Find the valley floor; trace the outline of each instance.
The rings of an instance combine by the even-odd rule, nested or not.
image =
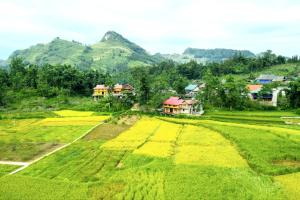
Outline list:
[[[264,112],[216,112],[208,113],[205,117],[192,119],[182,118],[138,116],[128,116],[112,120],[100,125],[84,137],[64,148],[34,163],[13,175],[7,175],[19,166],[0,164],[0,199],[173,199],[300,199],[300,192],[297,186],[300,184],[300,127],[296,125],[286,125],[283,117],[294,117],[294,113]],[[15,161],[27,161],[43,155],[51,148],[71,142],[93,126],[105,120],[110,116],[99,116],[95,113],[68,111],[60,111],[55,113],[56,117],[41,119],[0,120],[0,135],[1,149],[0,160]],[[46,150],[40,147],[40,143],[48,144]],[[32,145],[27,148],[28,142]]]

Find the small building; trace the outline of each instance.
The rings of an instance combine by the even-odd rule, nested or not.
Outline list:
[[[249,95],[250,99],[255,100],[259,100],[259,103],[266,105],[271,105],[276,107],[277,106],[278,98],[279,95],[285,96],[285,90],[289,88],[287,87],[280,87],[274,88],[268,92],[264,92],[259,98],[258,93],[263,89],[263,85],[248,85],[247,87],[249,91]]]
[[[198,102],[198,101],[190,99],[188,100],[184,100],[181,107],[181,114],[195,114],[196,112],[196,105]]]
[[[197,100],[191,100],[193,99],[185,100],[178,97],[170,97],[170,98],[166,100],[163,104],[163,112],[166,114],[202,114],[202,107],[198,102]]]
[[[204,90],[206,86],[206,83],[202,83],[198,86],[200,91]]]
[[[186,96],[191,97],[195,97],[196,95],[199,91],[200,90],[198,85],[196,84],[189,84],[186,88],[185,86],[185,90]]]
[[[133,86],[132,86],[129,84],[115,84],[113,90],[113,95],[116,96],[121,96],[125,93],[133,93],[134,89]]]
[[[286,77],[284,76],[268,75],[261,75],[256,79],[256,83],[257,82],[261,84],[266,84],[274,82],[282,82],[286,81]]]
[[[96,85],[98,86],[94,87],[94,89],[93,96],[96,101],[98,99],[96,98],[107,96],[109,93],[109,87],[104,85]]]
[[[121,95],[122,89],[123,89],[123,85],[119,84],[115,84],[113,90],[113,95],[117,95],[115,96]]]
[[[256,100],[258,98],[258,94],[261,90],[262,89],[262,85],[247,85],[247,89],[249,90],[249,96],[252,100]]]
[[[134,92],[134,87],[132,85],[128,84],[123,84],[123,91],[126,92]]]

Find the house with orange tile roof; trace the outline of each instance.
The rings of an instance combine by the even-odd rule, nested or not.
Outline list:
[[[256,84],[258,85],[247,85],[247,89],[249,90],[249,97],[254,100],[258,98],[258,94],[262,89],[263,85]]]

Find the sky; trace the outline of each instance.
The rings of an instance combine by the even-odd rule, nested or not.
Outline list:
[[[48,43],[56,37],[69,40],[75,40],[88,45],[98,42],[108,30],[112,30],[121,34],[126,38],[144,48],[150,53],[182,53],[187,47],[200,48],[227,48],[243,50],[247,49],[257,54],[271,48],[275,53],[287,56],[300,55],[300,0],[151,0],[147,1],[141,0],[22,0],[0,0],[0,59],[6,59],[14,50],[27,48],[38,43]]]

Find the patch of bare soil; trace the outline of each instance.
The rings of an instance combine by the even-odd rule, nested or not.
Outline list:
[[[273,161],[273,165],[278,166],[282,166],[287,167],[296,168],[300,167],[300,161],[294,160],[275,160],[277,161]]]
[[[108,140],[112,139],[116,137],[121,133],[127,130],[138,120],[138,116],[125,116],[118,120],[114,123],[107,123],[100,125],[97,127],[87,135],[86,135],[84,139],[89,140],[98,140],[96,139],[104,140]]]
[[[118,120],[117,123],[118,124],[133,125],[139,118],[139,117],[135,115],[130,115],[132,116],[125,116]]]

